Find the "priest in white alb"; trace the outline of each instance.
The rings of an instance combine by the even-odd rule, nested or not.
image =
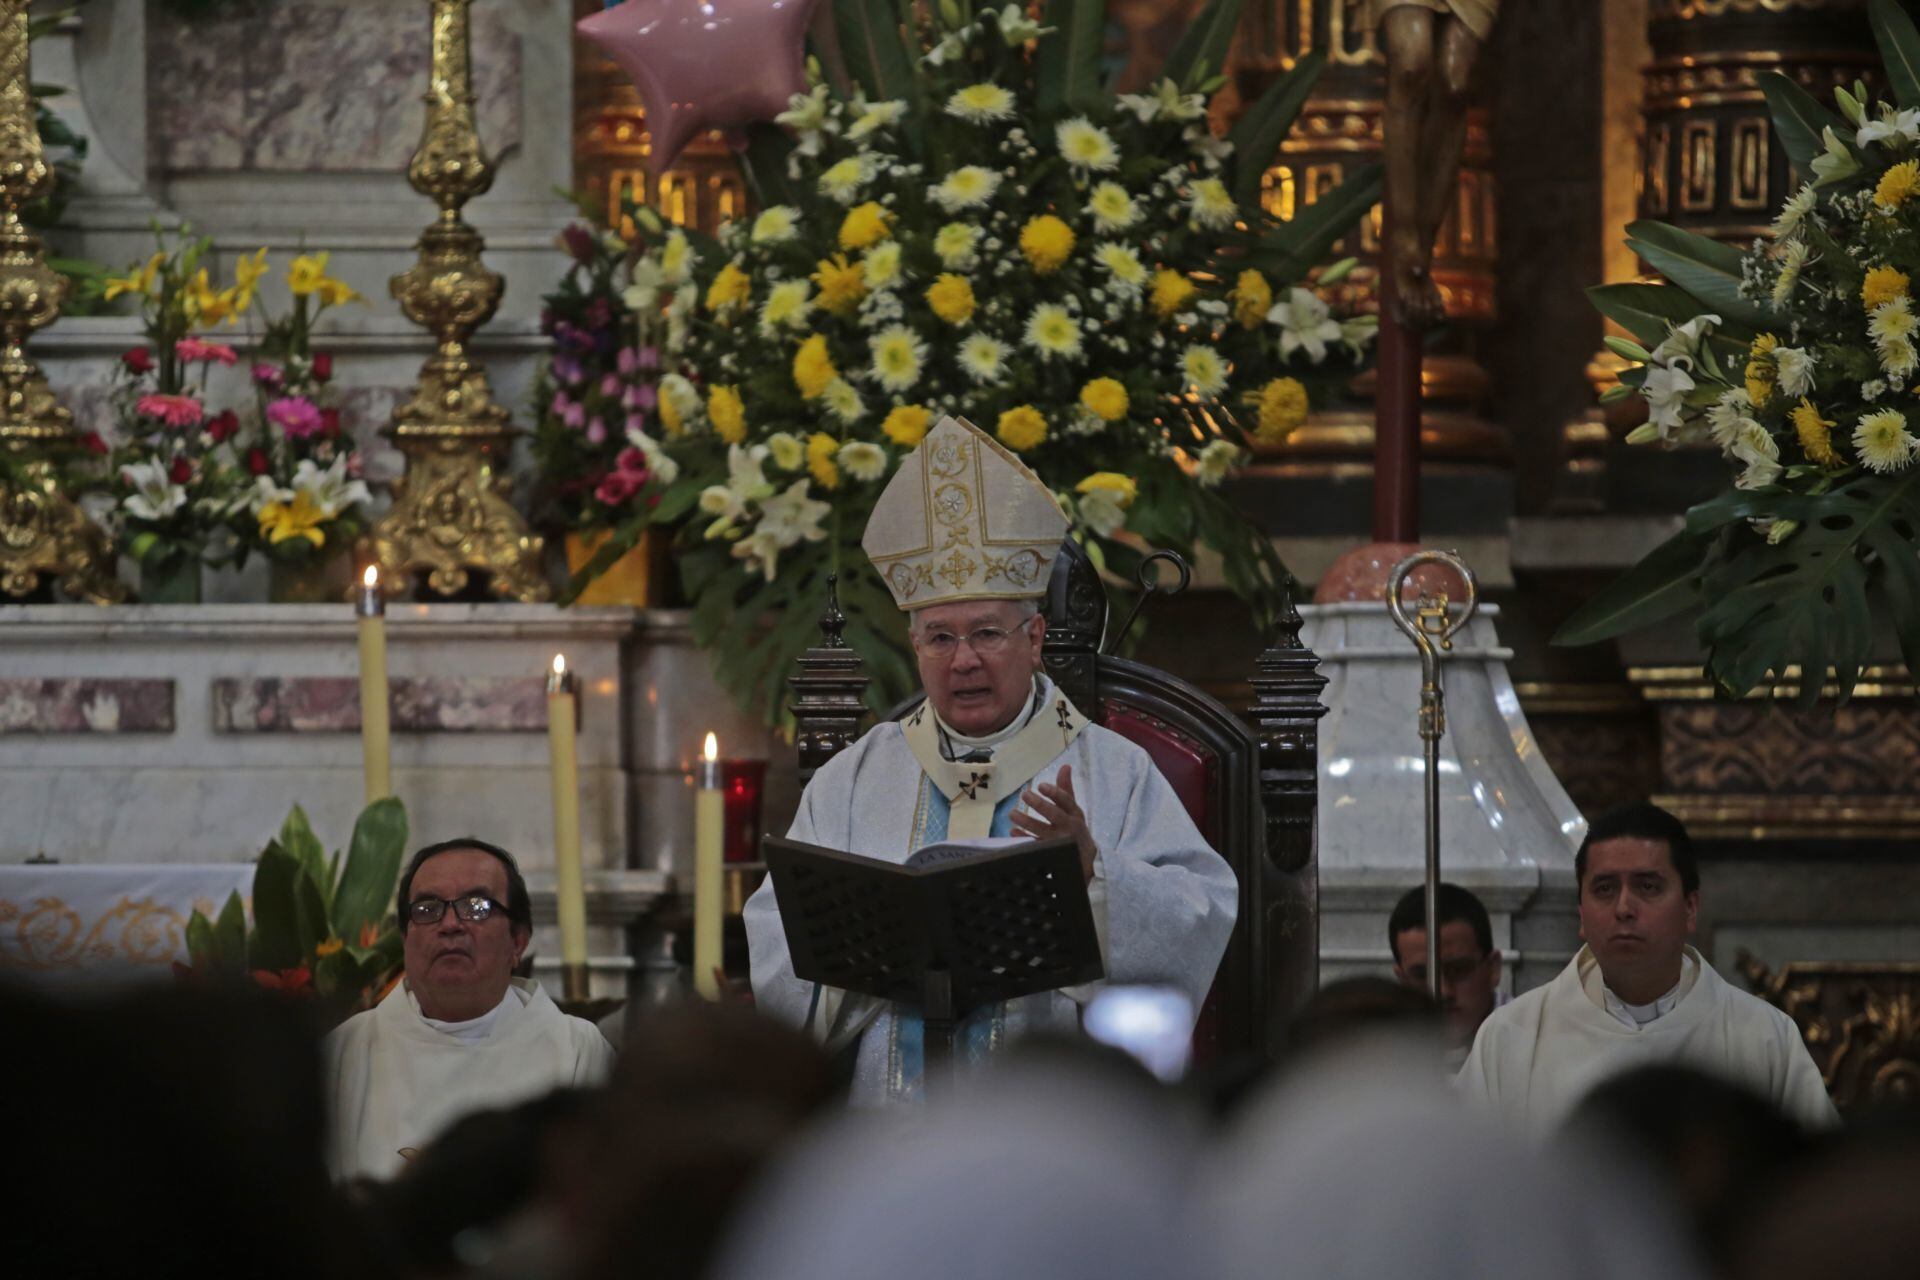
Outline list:
[[[477,840],[461,839],[426,847],[414,856],[399,883],[399,917],[404,943],[404,977],[376,1007],[353,1017],[329,1034],[323,1047],[330,1130],[328,1146],[330,1168],[337,1179],[389,1178],[454,1122],[475,1111],[510,1106],[562,1087],[601,1084],[612,1069],[613,1049],[593,1023],[563,1014],[537,983],[512,977],[532,933],[530,898],[516,863],[506,851]]]
[[[1684,1066],[1745,1086],[1803,1125],[1820,1129],[1837,1124],[1837,1113],[1794,1022],[1781,1010],[1728,984],[1687,941],[1697,922],[1699,875],[1689,836],[1678,819],[1653,804],[1639,803],[1612,810],[1594,821],[1576,858],[1581,936],[1586,944],[1556,979],[1498,1008],[1482,1024],[1458,1081],[1463,1090],[1524,1130],[1540,1135],[1557,1128],[1595,1085],[1626,1070],[1653,1064]]]
[[[792,839],[899,863],[930,843],[994,838],[1072,838],[1078,846],[1108,983],[1168,985],[1186,993],[1196,1011],[1210,987],[1234,924],[1238,892],[1231,868],[1207,844],[1172,789],[1142,749],[1090,721],[1041,671],[1046,619],[1037,611],[1068,524],[1050,491],[1012,453],[968,423],[943,418],[899,468],[874,508],[862,545],[904,611],[926,697],[904,720],[882,722],[823,767],[807,786],[789,834]],[[920,1096],[925,1034],[913,1009],[803,982],[794,975],[772,882],[766,882],[745,905],[754,995],[760,1008],[814,1034],[831,1049],[854,1048],[854,1101],[872,1103]],[[975,1063],[1028,1032],[1076,1030],[1079,1008],[1101,984],[1022,997],[975,1011],[956,1028],[955,1059]]]

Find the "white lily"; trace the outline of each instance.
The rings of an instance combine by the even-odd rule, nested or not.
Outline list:
[[[1715,327],[1721,323],[1721,317],[1713,313],[1695,317],[1679,325],[1670,326],[1668,336],[1649,354],[1649,363],[1657,365],[1672,365],[1691,369],[1700,345]]]
[[[355,503],[371,503],[371,494],[363,480],[348,478],[346,472],[347,456],[343,453],[336,456],[330,465],[322,471],[311,459],[302,459],[298,464],[291,484],[296,494],[305,493],[325,519],[331,519]]]
[[[1678,366],[1649,366],[1642,391],[1649,404],[1649,426],[1655,428],[1659,438],[1664,439],[1674,430],[1680,427],[1685,414],[1685,396],[1694,389],[1695,383],[1685,368]]]
[[[997,15],[997,24],[1007,46],[1012,47],[1023,45],[1055,29],[1044,27],[1029,18],[1025,6],[1009,3]]]
[[[1858,172],[1860,168],[1859,161],[1836,134],[1832,126],[1823,129],[1824,153],[1811,159],[1810,166],[1816,177],[1815,186],[1822,186],[1841,181]]]
[[[185,489],[169,480],[166,466],[155,460],[154,462],[126,464],[121,470],[121,477],[134,491],[124,499],[122,505],[132,516],[151,521],[163,520],[177,511],[187,500]]]
[[[1281,328],[1280,351],[1283,358],[1291,355],[1297,350],[1304,350],[1316,364],[1325,358],[1327,342],[1342,341],[1341,325],[1331,318],[1328,305],[1306,288],[1295,287],[1290,289],[1286,298],[1275,303],[1267,312],[1267,321]]]
[[[1117,97],[1118,106],[1134,113],[1141,123],[1150,123],[1160,116],[1179,121],[1194,120],[1205,114],[1206,101],[1203,95],[1182,93],[1177,84],[1169,78],[1164,77],[1154,86],[1152,94],[1124,94]]]

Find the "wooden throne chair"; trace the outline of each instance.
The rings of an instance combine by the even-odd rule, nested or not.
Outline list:
[[[1318,719],[1325,714],[1317,658],[1299,642],[1300,618],[1288,598],[1277,635],[1255,664],[1252,701],[1245,719],[1192,684],[1157,668],[1111,654],[1149,597],[1178,594],[1188,577],[1186,565],[1168,552],[1152,558],[1177,565],[1178,585],[1169,592],[1152,584],[1153,565],[1142,566],[1144,594],[1125,624],[1110,633],[1110,604],[1097,572],[1077,544],[1068,539],[1058,556],[1043,609],[1048,623],[1043,655],[1048,673],[1087,716],[1147,750],[1213,848],[1230,863],[1239,885],[1239,909],[1233,934],[1195,1031],[1195,1063],[1246,1053],[1274,1056],[1286,1022],[1317,986],[1318,930],[1315,830]],[[830,583],[820,644],[796,660],[794,710],[801,783],[864,731],[866,678],[859,658],[840,637],[844,622]],[[917,695],[889,714],[896,719],[920,703]]]

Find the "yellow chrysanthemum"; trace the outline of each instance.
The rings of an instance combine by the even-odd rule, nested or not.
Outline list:
[[[903,448],[912,448],[918,445],[928,430],[929,410],[919,405],[902,405],[893,409],[882,423],[882,430],[889,440]]]
[[[958,325],[967,323],[975,312],[976,300],[970,283],[965,277],[947,272],[939,276],[926,292],[926,300],[936,316],[949,324]]]
[[[1771,354],[1778,344],[1778,339],[1773,334],[1761,334],[1751,344],[1749,361],[1745,367],[1744,380],[1749,399],[1755,407],[1762,405],[1773,393],[1777,371]]]
[[[1906,294],[1910,281],[1908,275],[1891,266],[1876,266],[1867,271],[1862,285],[1861,298],[1863,309],[1870,312],[1880,306]]]
[[[839,245],[849,251],[863,249],[889,236],[892,216],[877,202],[870,201],[850,209],[843,221],[839,233]]]
[[[663,392],[658,396],[657,410],[663,426],[671,437],[682,433],[685,425],[680,406],[676,398],[672,395]]]
[[[1183,275],[1170,269],[1163,269],[1155,274],[1152,292],[1152,302],[1155,310],[1163,319],[1177,313],[1195,293],[1195,285]]]
[[[328,251],[315,254],[297,256],[288,268],[288,284],[290,292],[295,296],[306,296],[318,291],[325,276],[330,255]]]
[[[715,312],[744,304],[749,300],[751,292],[751,278],[733,262],[729,262],[716,275],[710,285],[705,297],[705,305],[708,311]]]
[[[1836,423],[1824,419],[1808,399],[1803,397],[1798,406],[1791,411],[1791,418],[1803,452],[1811,462],[1821,466],[1838,466],[1843,461],[1831,445],[1831,431]]]
[[[707,412],[717,435],[728,444],[741,443],[746,437],[746,427],[743,402],[737,388],[726,385],[716,385],[710,390],[707,402]]]
[[[792,367],[792,374],[796,387],[804,399],[812,400],[821,396],[837,376],[838,372],[828,351],[826,337],[816,334],[805,340],[796,352]]]
[[[845,317],[856,309],[867,294],[864,266],[857,263],[849,264],[841,254],[831,258],[819,260],[811,279],[819,291],[817,304],[831,313]]]
[[[1265,443],[1277,443],[1284,440],[1307,419],[1309,400],[1305,387],[1295,378],[1284,377],[1271,380],[1247,399],[1256,409],[1256,438]]]
[[[1038,274],[1049,274],[1059,269],[1070,256],[1076,239],[1071,228],[1059,218],[1052,215],[1040,215],[1028,221],[1021,231],[1020,244],[1021,251]]]
[[[1920,161],[1909,160],[1891,167],[1882,175],[1875,189],[1874,202],[1879,208],[1891,210],[1896,209],[1920,192]]]
[[[1234,317],[1245,329],[1255,329],[1264,323],[1272,304],[1273,294],[1270,284],[1259,270],[1245,270],[1239,274],[1235,287],[1230,296]]]
[[[1110,496],[1120,508],[1127,509],[1138,495],[1137,483],[1130,477],[1114,472],[1096,472],[1087,476],[1075,486],[1075,491],[1080,494],[1100,492]]]
[[[817,432],[811,435],[807,443],[807,464],[814,481],[827,490],[837,488],[840,478],[839,469],[834,459],[840,447],[838,439],[828,434]]]
[[[1085,383],[1080,393],[1081,404],[1100,419],[1107,422],[1118,421],[1126,415],[1130,406],[1130,398],[1124,384],[1110,377],[1100,377]]]
[[[996,435],[1001,442],[1017,452],[1023,452],[1037,446],[1047,438],[1048,428],[1045,418],[1030,405],[1022,405],[1002,413],[997,421]]]

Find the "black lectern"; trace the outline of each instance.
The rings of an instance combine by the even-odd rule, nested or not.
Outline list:
[[[946,859],[927,866],[907,866],[771,836],[762,842],[796,975],[803,980],[919,1007],[925,1024],[925,1079],[930,1089],[937,1073],[950,1074],[955,1022],[984,1004],[1098,980],[1104,973],[1078,854],[1071,839],[1029,842]]]

